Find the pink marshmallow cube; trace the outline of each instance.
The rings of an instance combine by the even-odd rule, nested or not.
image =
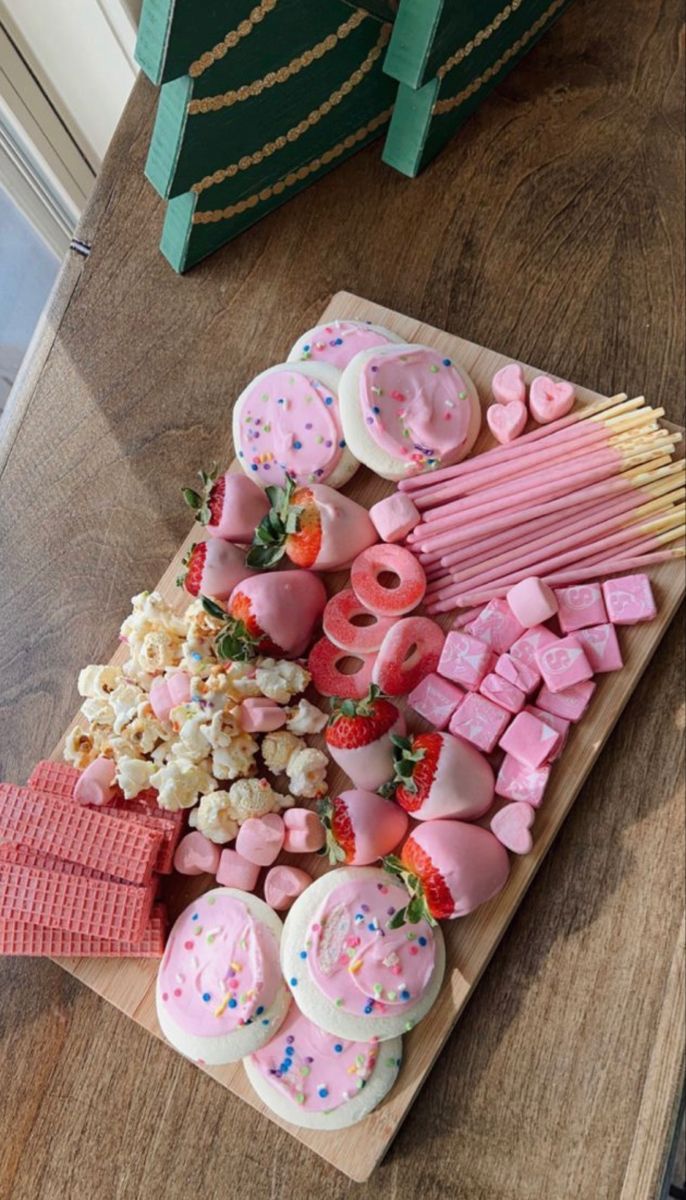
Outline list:
[[[495,790],[497,795],[503,798],[527,803],[536,808],[540,807],[548,783],[551,767],[546,764],[534,769],[521,763],[510,754],[506,753],[497,776]]]
[[[514,657],[509,653],[500,656],[496,662],[494,670],[497,675],[518,687],[526,694],[533,692],[539,684],[541,679],[540,674],[536,668]]]
[[[536,658],[538,651],[559,640],[556,634],[544,626],[535,626],[518,639],[511,647],[509,653],[518,662],[524,663],[536,673],[537,682],[541,681],[541,677]]]
[[[276,911],[283,911],[291,907],[294,901],[312,882],[312,877],[305,871],[295,867],[279,865],[271,868],[265,877],[264,886],[264,896],[266,903]]]
[[[561,756],[567,741],[571,724],[569,720],[533,705],[528,705],[524,711],[543,721],[560,734],[561,742],[555,754],[551,756],[550,762],[557,760]]]
[[[521,712],[516,716],[499,741],[500,747],[524,765],[533,768],[537,768],[550,759],[558,749],[561,739],[560,735],[548,725],[529,713]]]
[[[401,541],[418,523],[420,519],[420,513],[409,495],[398,491],[373,505],[369,511],[370,518],[376,530],[383,542],[392,543]]]
[[[269,866],[275,861],[283,846],[285,833],[284,824],[280,814],[268,813],[261,817],[248,819],[240,826],[235,844],[238,852],[249,861],[260,866]]]
[[[623,667],[623,660],[614,624],[607,623],[597,625],[587,629],[580,629],[576,631],[575,636],[583,647],[594,673],[604,673],[616,671]]]
[[[435,673],[431,673],[424,678],[408,696],[408,704],[437,730],[445,730],[451,717],[463,699],[465,694],[462,689]]]
[[[234,849],[225,849],[221,852],[219,864],[216,874],[216,882],[222,886],[234,888],[248,892],[254,891],[259,875],[259,866],[245,858]]]
[[[174,869],[180,874],[192,876],[206,873],[214,875],[217,871],[220,860],[220,846],[212,842],[199,831],[193,831],[186,834],[179,842],[175,852],[173,861]]]
[[[514,585],[507,593],[507,603],[515,617],[524,628],[531,628],[543,623],[555,615],[558,610],[558,603],[554,592],[549,586],[537,577],[529,577]]]
[[[563,632],[570,633],[582,628],[606,622],[607,616],[600,583],[591,582],[568,587],[556,589],[555,593],[558,601],[558,618]]]
[[[510,713],[515,714],[523,708],[526,702],[526,695],[518,686],[507,681],[497,674],[491,673],[486,676],[480,685],[479,692]]]
[[[578,722],[584,714],[596,689],[596,684],[589,680],[580,683],[561,692],[555,693],[545,686],[541,688],[536,698],[536,706],[555,716],[559,716],[573,723]]]
[[[476,690],[484,677],[490,669],[494,658],[492,651],[488,645],[466,632],[452,630],[446,636],[437,668],[440,675],[462,686],[468,690]]]
[[[649,578],[644,574],[635,574],[605,581],[601,585],[609,619],[613,624],[626,625],[652,621],[655,617],[657,611]]]
[[[592,678],[593,671],[582,645],[573,635],[558,640],[557,644],[544,647],[537,655],[537,663],[545,684],[551,692],[556,693],[567,689]]]
[[[290,808],[283,812],[284,834],[283,849],[290,853],[300,853],[315,852],[321,849],[326,841],[326,835],[324,827],[318,815],[309,809],[301,808]]]
[[[79,804],[99,806],[107,805],[114,799],[116,788],[115,784],[116,766],[115,760],[100,756],[90,763],[79,776],[74,786],[73,797]]]
[[[286,713],[275,701],[260,697],[243,699],[239,708],[238,719],[242,730],[247,733],[268,732],[274,731],[282,727],[287,721]]]
[[[151,685],[149,695],[151,707],[157,719],[163,722],[168,722],[171,710],[176,707],[189,702],[191,697],[190,678],[185,671],[177,671],[170,675],[154,679]]]
[[[486,644],[497,654],[501,654],[509,650],[513,644],[524,632],[524,627],[517,619],[506,600],[502,599],[493,599],[485,607],[477,617],[464,627],[465,631]]]
[[[451,733],[468,741],[486,753],[492,752],[510,719],[510,714],[499,705],[478,693],[470,692],[464,699],[450,720],[449,729]]]

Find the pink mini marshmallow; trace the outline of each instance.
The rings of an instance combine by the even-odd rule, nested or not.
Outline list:
[[[446,636],[437,669],[439,674],[469,690],[476,690],[484,677],[490,669],[494,659],[493,651],[486,643],[466,632],[451,630]]]
[[[525,664],[535,672],[537,677],[537,683],[542,679],[537,663],[537,654],[539,650],[558,641],[558,636],[546,627],[542,626],[535,626],[518,639],[511,647],[509,652],[517,661]]]
[[[529,713],[521,712],[514,719],[501,738],[499,746],[525,766],[537,768],[550,759],[558,749],[561,739],[560,735],[548,725]]]
[[[519,582],[507,592],[507,602],[515,617],[524,628],[529,629],[541,624],[555,615],[558,609],[558,604],[555,594],[551,588],[537,577],[530,577]]]
[[[577,684],[592,678],[593,671],[582,645],[574,635],[569,635],[537,653],[537,664],[545,684],[550,691],[556,693],[567,690]]]
[[[172,704],[172,708],[178,706],[188,703],[191,698],[191,677],[184,671],[176,671],[168,676],[166,680]]]
[[[521,855],[529,853],[533,846],[533,838],[531,832],[535,817],[534,807],[525,802],[516,802],[507,805],[500,809],[493,817],[490,823],[491,831],[501,844],[514,853]]]
[[[486,676],[482,682],[479,689],[480,694],[484,696],[512,714],[519,713],[526,703],[526,693],[516,685],[507,681],[497,674],[491,673]]]
[[[418,523],[420,519],[420,514],[416,506],[408,494],[398,491],[373,505],[369,511],[370,518],[376,530],[383,542],[392,543],[401,541]]]
[[[536,705],[550,714],[562,717],[571,722],[578,722],[586,711],[597,685],[591,680],[580,683],[561,692],[555,693],[545,686],[541,688],[536,698]]]
[[[562,631],[569,634],[581,628],[604,623],[608,620],[600,582],[590,582],[554,590],[558,603],[558,617]]]
[[[284,823],[280,815],[273,813],[268,813],[258,818],[249,818],[240,826],[235,844],[238,852],[249,861],[260,866],[270,866],[275,860],[283,847],[285,832]]]
[[[408,702],[411,708],[438,730],[445,730],[453,714],[465,696],[464,690],[435,673],[429,673],[408,696]]]
[[[614,624],[607,623],[596,625],[587,629],[580,629],[576,631],[575,635],[583,647],[594,673],[604,673],[616,671],[623,667],[623,660]]]
[[[284,811],[282,819],[285,828],[283,849],[290,853],[304,853],[315,852],[321,849],[326,841],[326,834],[323,824],[316,813],[308,809],[294,807]]]
[[[560,734],[561,742],[555,754],[551,756],[550,761],[555,761],[561,756],[567,741],[571,725],[570,721],[554,713],[549,712],[541,708],[534,705],[528,705],[524,711],[543,721]]]
[[[116,766],[114,760],[100,756],[91,762],[80,775],[74,787],[73,797],[79,804],[98,806],[105,806],[113,800],[116,790],[115,784]]]
[[[506,600],[497,598],[490,601],[476,618],[464,627],[465,632],[487,644],[498,655],[508,651],[525,630],[524,626],[519,622]]]
[[[496,371],[491,380],[491,391],[494,399],[498,404],[506,405],[516,402],[524,403],[526,399],[526,386],[521,365],[512,361]]]
[[[609,619],[613,624],[628,625],[651,621],[655,618],[657,611],[649,578],[644,574],[635,574],[602,582],[602,589]]]
[[[242,730],[247,733],[270,732],[274,731],[285,725],[287,718],[285,711],[274,701],[267,698],[254,697],[243,700],[239,708],[238,719]]]
[[[509,653],[500,656],[496,662],[494,670],[497,675],[518,687],[526,694],[533,692],[540,683],[540,674],[537,669],[522,661],[515,658]]]
[[[510,715],[504,708],[478,693],[472,692],[467,694],[450,721],[449,728],[451,734],[462,738],[486,753],[492,752],[510,721]]]
[[[185,835],[180,841],[176,849],[173,862],[174,868],[179,874],[193,876],[205,873],[215,875],[219,866],[221,850],[219,846],[208,839],[199,831],[192,831]]]
[[[219,864],[216,874],[216,882],[222,886],[229,887],[248,892],[254,891],[259,875],[259,866],[243,857],[240,853],[233,849],[228,848],[221,851]]]
[[[540,808],[548,782],[551,768],[547,763],[537,768],[526,767],[510,754],[506,754],[500,767],[496,781],[496,795],[510,800],[526,802],[535,808]]]
[[[190,678],[185,671],[177,671],[171,675],[154,679],[150,687],[149,696],[151,707],[157,719],[165,723],[169,722],[171,709],[189,702],[191,697]]]
[[[295,867],[279,865],[271,868],[265,877],[264,886],[264,897],[267,904],[276,911],[283,911],[291,907],[293,903],[312,882],[311,876],[303,870]]]

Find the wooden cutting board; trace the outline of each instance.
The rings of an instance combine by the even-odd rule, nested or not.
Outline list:
[[[366,1180],[385,1153],[468,1000],[636,684],[670,622],[684,594],[684,564],[677,561],[650,568],[658,605],[658,618],[651,623],[622,629],[621,640],[626,665],[622,671],[598,677],[598,688],[586,718],[572,730],[564,755],[554,768],[544,803],[536,817],[534,850],[527,857],[513,859],[508,885],[496,898],[466,918],[444,924],[447,954],[446,978],[438,999],[429,1016],[404,1038],[404,1057],[399,1079],[385,1103],[360,1124],[348,1130],[329,1132],[301,1130],[284,1122],[265,1109],[249,1085],[241,1063],[219,1068],[200,1067],[236,1096],[240,1097],[356,1182]],[[509,360],[501,355],[346,292],[338,292],[320,317],[323,322],[337,318],[367,320],[389,327],[407,340],[434,346],[466,367],[484,399],[488,396],[491,376]],[[60,965],[153,1034],[162,1037],[156,1020],[154,995],[157,963],[132,960],[58,959]],[[207,877],[191,880],[173,876],[167,883],[167,900],[173,916],[214,882]],[[361,467],[346,492],[367,507],[392,490],[392,486]],[[180,611],[185,607],[185,595],[174,585],[181,561],[190,543],[203,533],[195,526],[158,584],[158,591]],[[328,776],[332,795],[344,786],[344,776],[333,765]],[[485,423],[474,453],[489,448],[493,441]],[[591,403],[601,398],[597,393],[578,386],[579,403]],[[319,857],[303,864],[317,874],[328,868]],[[344,573],[329,579],[330,592],[345,583]],[[111,661],[123,662],[127,652],[120,646]],[[273,347],[274,362],[287,348]],[[62,741],[52,755],[61,758]]]

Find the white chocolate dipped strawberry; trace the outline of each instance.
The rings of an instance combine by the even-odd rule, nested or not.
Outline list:
[[[391,735],[403,735],[406,727],[404,717],[393,703],[380,693],[380,689],[372,685],[363,700],[345,699],[336,704],[325,732],[327,748],[331,756],[352,781],[355,787],[375,791],[392,778],[394,773],[394,748]]]
[[[305,571],[286,571],[265,575],[254,575],[242,581],[231,593],[225,610],[203,597],[203,603],[209,614],[224,623],[215,640],[219,657],[244,660],[258,653],[279,655],[294,658],[299,657],[307,650],[321,617],[327,599],[324,585],[316,575]]]
[[[392,918],[391,927],[397,927],[406,922],[415,923],[423,919],[434,925],[439,920],[463,916],[489,900],[503,888],[509,875],[509,859],[506,849],[488,829],[456,820],[438,820],[416,827],[403,845],[399,857],[389,856],[384,861],[385,868],[403,880],[410,897],[407,907],[398,911]]]
[[[327,798],[319,802],[318,811],[326,831],[327,841],[322,853],[328,853],[330,862],[335,865],[342,864],[360,866],[368,865],[388,854],[399,844],[407,832],[408,818],[398,806],[374,792],[359,789],[342,792],[333,801]]]
[[[284,555],[295,565],[316,570],[334,570],[350,564],[359,554],[377,541],[378,536],[367,511],[359,504],[324,484],[297,485],[293,478],[287,474],[284,486],[270,486],[265,490],[271,506],[269,511],[258,525],[248,559],[249,565],[262,569],[273,567]]]
[[[474,820],[483,815],[492,805],[495,785],[493,772],[489,763],[477,749],[462,739],[443,732],[436,731],[414,735],[407,738],[393,736],[395,767],[394,780],[383,789],[383,794],[390,796],[417,821],[431,821],[447,818]]]
[[[193,544],[183,560],[184,571],[176,578],[177,586],[183,586],[186,591],[194,597],[201,594],[224,601],[242,580],[254,575],[255,571],[246,564],[245,552],[230,541],[214,539]]]
[[[201,490],[183,489],[184,498],[198,521],[206,527],[208,538],[218,538],[244,545],[249,545],[260,522],[269,510],[269,502],[262,488],[241,472],[228,472],[218,475],[215,467],[208,472],[202,470],[198,473],[202,484]]]

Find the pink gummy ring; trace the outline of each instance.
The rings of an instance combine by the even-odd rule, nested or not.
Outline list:
[[[378,616],[362,605],[351,588],[347,588],[332,596],[325,607],[322,624],[324,633],[335,646],[352,654],[366,655],[376,652],[379,648],[385,635],[393,624],[393,618]],[[366,622],[355,623],[355,618],[367,618]]]
[[[400,616],[414,609],[423,599],[427,586],[426,576],[422,566],[410,551],[398,545],[380,543],[365,549],[354,561],[351,568],[350,582],[354,593],[360,603],[377,615],[391,617]],[[396,586],[384,585],[379,578],[386,572],[399,580]]]
[[[347,674],[339,670],[339,664],[351,656],[349,652],[336,646],[326,637],[322,637],[311,649],[308,660],[308,667],[315,687],[322,696],[335,696],[344,699],[362,699],[367,695],[371,683],[372,671],[376,655],[353,655],[361,661],[361,666],[355,673]]]
[[[445,638],[443,631],[437,623],[427,617],[415,616],[396,621],[384,640],[376,658],[372,674],[372,681],[388,696],[400,696],[409,693],[428,675],[434,672],[438,665]]]

